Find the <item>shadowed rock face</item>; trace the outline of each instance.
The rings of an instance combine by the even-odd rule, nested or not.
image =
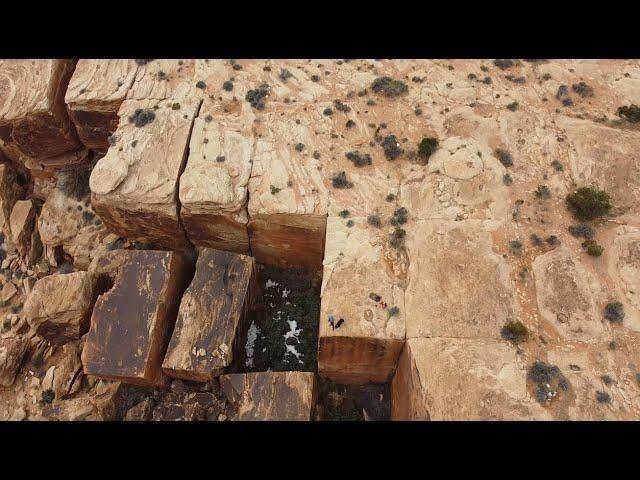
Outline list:
[[[205,382],[222,373],[234,361],[239,345],[239,331],[243,326],[256,293],[255,262],[251,257],[205,248],[200,252],[193,280],[182,298],[175,328],[163,364],[163,371],[170,376],[196,381]]]
[[[255,372],[255,373],[223,375],[220,379],[220,383],[227,400],[233,404],[237,412],[236,420],[245,421],[265,420],[272,421],[307,421],[312,419],[315,400],[315,374],[308,372]]]
[[[79,144],[75,130],[66,113],[64,102],[64,95],[75,66],[75,60],[1,60],[0,65],[0,136],[6,147],[6,152],[14,161],[23,157],[44,158],[56,156],[79,147]]]
[[[75,126],[81,142],[88,148],[105,151],[109,148],[108,138],[116,129],[118,125],[118,110],[128,91],[135,77],[138,67],[134,60],[128,59],[91,60],[81,59],[77,64],[65,95],[65,101],[69,115]]]
[[[155,251],[128,251],[117,268],[112,289],[98,298],[92,314],[91,326],[82,355],[84,370],[86,374],[113,379],[117,379],[145,386],[166,387],[168,380],[161,370],[161,365],[174,325],[180,298],[189,279],[193,266],[186,257],[176,253]]]

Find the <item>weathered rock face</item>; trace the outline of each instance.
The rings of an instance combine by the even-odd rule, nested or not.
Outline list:
[[[80,338],[88,329],[93,305],[99,293],[96,278],[87,272],[81,271],[67,274],[51,275],[38,280],[35,284],[25,304],[24,309],[29,322],[36,330],[37,334],[54,344],[63,344],[71,340]]]
[[[626,131],[597,124],[590,121],[560,117],[557,124],[564,130],[574,149],[571,153],[570,160],[571,175],[577,184],[594,184],[611,194],[612,202],[623,216],[629,219],[634,218],[640,206],[640,131]]]
[[[24,356],[29,348],[29,340],[26,336],[16,335],[5,338],[0,338],[0,385],[7,387],[13,384],[21,364]]]
[[[385,382],[390,379],[405,340],[405,304],[402,280],[406,272],[406,254],[391,247],[385,237],[389,228],[383,227],[385,234],[377,232],[377,227],[367,224],[366,218],[349,219],[356,224],[349,228],[343,218],[329,217],[327,225],[327,239],[324,263],[319,339],[318,373],[337,382],[350,383]]]
[[[40,158],[52,157],[77,148],[79,144],[74,128],[67,115],[64,105],[64,97],[67,85],[75,67],[75,60],[1,60],[0,65],[0,138],[6,147],[5,152],[14,160],[19,160],[25,157]]]
[[[640,228],[626,227],[620,227],[615,230],[615,235],[610,249],[608,267],[609,275],[614,279],[617,293],[620,299],[624,299],[628,305],[627,312],[625,316],[626,324],[636,331],[640,331]]]
[[[310,421],[313,417],[313,409],[315,401],[315,374],[308,372],[255,372],[253,373],[224,375],[220,377],[220,383],[227,400],[233,404],[237,410],[236,420],[243,421],[265,420],[270,421]]]
[[[246,105],[238,112],[223,113],[219,103],[206,98],[194,123],[189,149],[189,156],[184,172],[180,178],[180,186],[181,218],[188,237],[194,245],[203,246],[245,254],[249,254],[249,239],[247,229],[248,215],[247,210],[248,186],[255,141],[250,129],[251,117],[250,107]]]
[[[287,112],[284,117],[274,113],[265,114],[260,122],[259,137],[256,141],[249,187],[249,234],[252,252],[258,262],[282,266],[304,267],[314,269],[320,268],[323,254],[327,207],[327,194],[320,171],[320,162],[310,154],[313,150],[311,126],[297,125],[294,121],[293,112]],[[302,144],[310,150],[304,154],[296,150],[297,144]]]
[[[22,257],[28,253],[34,226],[36,212],[34,204],[31,200],[19,200],[14,205],[10,218],[10,230],[12,235],[12,239]]]
[[[38,229],[43,243],[50,248],[62,247],[64,252],[74,258],[74,265],[78,268],[87,268],[92,258],[104,251],[106,247],[103,242],[108,233],[102,222],[95,214],[90,203],[89,177],[91,172],[89,168],[77,168],[79,169],[61,171],[58,176],[56,185],[47,197],[38,220]]]
[[[424,337],[488,338],[499,338],[502,325],[516,318],[515,292],[511,284],[508,265],[504,259],[492,251],[492,240],[486,224],[472,219],[464,222],[420,221],[410,227],[414,231],[408,241],[408,249],[411,260],[405,301],[407,313],[406,320],[407,338]]]
[[[187,257],[173,252],[149,251],[127,251],[123,261],[117,269],[112,289],[99,297],[93,309],[90,328],[82,354],[82,363],[86,374],[147,386],[166,387],[169,381],[160,368],[174,325],[180,298],[189,279],[193,266]]]
[[[246,320],[255,296],[257,287],[255,262],[252,257],[205,248],[200,251],[194,278],[182,298],[174,332],[162,365],[164,371],[167,375],[194,381],[205,382],[220,374],[231,365],[236,351],[244,346],[239,343],[240,330]]]
[[[199,101],[195,99],[181,100],[181,110],[172,110],[172,100],[125,100],[119,111],[120,123],[115,133],[116,143],[94,167],[90,180],[93,208],[109,228],[123,236],[150,242],[166,248],[183,249],[189,245],[179,220],[177,197],[179,177],[184,164],[192,122],[197,112]]]
[[[23,189],[18,185],[16,172],[9,164],[0,164],[0,229],[7,235],[11,235],[10,226],[10,217],[16,201],[20,199],[23,193]]]
[[[505,342],[481,339],[429,338],[408,339],[392,384],[392,420],[521,420],[550,419],[549,415],[532,399],[527,389],[525,368],[518,360],[515,350]]]
[[[138,67],[135,61],[130,59],[103,59],[101,60],[79,60],[69,83],[65,96],[65,101],[69,115],[75,126],[81,142],[88,148],[106,151],[109,147],[108,137],[116,130],[118,123],[118,110],[134,80]]]
[[[533,271],[535,276],[538,305],[541,316],[566,339],[586,341],[596,339],[604,333],[604,325],[596,307],[598,300],[597,283],[593,276],[570,251],[567,247],[562,246],[552,251],[537,257],[533,263]]]

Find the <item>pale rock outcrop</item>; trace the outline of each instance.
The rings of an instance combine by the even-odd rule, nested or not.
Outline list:
[[[313,419],[313,411],[315,400],[315,374],[311,372],[256,372],[252,373],[224,375],[220,377],[220,384],[227,399],[237,410],[234,420],[243,421],[309,421]]]
[[[185,161],[191,127],[199,105],[199,99],[180,99],[180,109],[173,109],[174,100],[124,100],[119,111],[120,123],[115,133],[116,143],[96,165],[91,173],[90,184],[92,194],[91,205],[109,229],[125,237],[150,242],[166,248],[183,249],[189,245],[179,220],[177,196],[179,179]]]
[[[483,338],[499,338],[501,327],[508,321],[517,319],[517,312],[515,291],[509,276],[509,266],[503,258],[492,250],[491,223],[469,220],[460,222],[434,221],[418,221],[412,226],[407,245],[410,262],[407,287],[405,297],[407,338],[426,337]]]
[[[551,419],[551,415],[536,402],[528,391],[525,366],[519,361],[514,348],[507,343],[489,339],[453,338],[412,338],[407,341],[392,383],[392,420],[540,420]]]
[[[0,60],[0,138],[5,145],[5,153],[14,160],[21,160],[26,157],[39,158],[53,157],[80,147],[74,127],[68,117],[64,104],[64,96],[70,78],[75,67],[75,60],[39,60]]]
[[[555,249],[537,257],[532,264],[535,281],[538,307],[541,317],[566,340],[589,341],[595,340],[602,336],[605,330],[602,315],[598,308],[600,302],[598,281],[593,275],[567,247],[563,245]]]
[[[79,339],[89,328],[89,322],[93,305],[99,292],[96,277],[83,271],[73,273],[52,275],[39,279],[35,284],[25,304],[24,309],[30,324],[35,330],[37,334],[54,344],[63,344],[75,339]]]
[[[255,139],[250,128],[253,116],[250,106],[246,104],[242,105],[239,111],[224,113],[218,102],[206,98],[194,123],[189,148],[189,155],[185,169],[180,179],[179,197],[181,204],[181,219],[189,239],[194,245],[203,246],[245,254],[249,254],[249,239],[247,230],[248,216],[247,210],[248,186],[255,143]]]
[[[321,162],[313,157],[314,143],[313,125],[297,124],[292,111],[282,117],[275,113],[264,114],[259,125],[253,155],[253,165],[249,182],[249,234],[252,253],[258,262],[283,266],[319,268],[322,262],[327,210],[327,193],[320,170]],[[306,152],[300,152],[295,148],[298,143],[305,145]]]
[[[162,366],[164,372],[170,376],[194,381],[207,382],[227,369],[235,359],[239,348],[244,348],[240,341],[240,330],[245,327],[251,307],[255,301],[257,286],[255,260],[251,257],[207,248],[203,248],[199,254],[194,278],[182,297],[174,330]]]
[[[406,311],[402,281],[406,273],[406,253],[390,246],[387,238],[389,227],[378,228],[367,224],[367,218],[353,218],[354,226],[348,227],[347,220],[337,217],[329,217],[327,223],[327,236],[325,252],[321,298],[318,363],[318,371],[321,376],[340,382],[352,383],[385,382],[391,377],[404,342]]]
[[[635,331],[640,331],[640,228],[622,226],[615,229],[612,243],[608,250],[608,273],[614,282],[616,292],[619,296],[619,300],[623,300],[626,306],[624,323]]]
[[[77,63],[65,94],[65,101],[69,115],[75,126],[81,142],[88,148],[106,151],[109,147],[108,137],[116,130],[118,123],[118,110],[134,80],[138,67],[135,61],[131,59],[81,59]]]

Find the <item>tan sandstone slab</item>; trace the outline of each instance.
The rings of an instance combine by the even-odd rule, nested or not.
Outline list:
[[[65,96],[65,101],[69,115],[75,126],[81,142],[88,148],[106,151],[109,147],[108,137],[116,130],[118,123],[118,110],[134,80],[138,67],[135,61],[131,59],[80,59],[77,64],[68,86]]]
[[[492,240],[488,224],[480,221],[468,220],[459,222],[435,221],[420,221],[411,227],[408,243],[410,260],[409,277],[405,298],[407,321],[407,338],[424,337],[489,338],[499,338],[501,328],[507,321],[516,319],[516,304],[515,291],[509,277],[509,268],[505,260],[492,250]]]
[[[182,249],[189,245],[179,220],[177,198],[179,179],[186,159],[188,143],[191,127],[199,105],[198,98],[180,99],[180,109],[173,109],[174,100],[124,100],[119,111],[120,122],[115,134],[116,142],[94,167],[90,179],[93,209],[111,230],[125,237],[143,240],[165,248]]]
[[[407,341],[392,383],[392,420],[523,420],[550,419],[550,415],[532,399],[527,387],[525,366],[518,361],[515,348],[506,342],[484,339],[442,338],[412,338]]]
[[[327,195],[320,169],[322,164],[310,154],[313,150],[313,134],[309,125],[297,124],[292,116],[269,112],[263,115],[259,127],[253,155],[253,166],[249,183],[249,234],[252,253],[258,262],[288,267],[320,268],[323,255],[327,208]],[[310,153],[304,155],[295,149],[298,143],[303,143]]]
[[[162,365],[163,371],[168,375],[193,381],[206,382],[224,372],[233,362],[235,353],[245,346],[239,344],[240,334],[239,330],[245,322],[254,300],[257,286],[255,262],[252,257],[207,248],[203,248],[199,254],[194,278],[182,297],[175,328]]]
[[[180,179],[181,218],[189,240],[195,245],[231,251],[243,254],[249,254],[249,238],[247,229],[248,217],[247,207],[248,197],[248,186],[255,143],[255,139],[250,127],[253,119],[250,106],[246,104],[238,111],[225,113],[218,102],[207,98],[203,103],[198,116],[194,122],[189,148],[189,155],[185,169]]]
[[[34,227],[36,213],[35,206],[31,200],[18,200],[13,207],[10,218],[10,229],[13,241],[17,248],[19,253],[23,256],[28,253],[31,239]]]
[[[538,309],[543,319],[566,340],[591,341],[602,336],[605,331],[602,315],[598,308],[598,304],[602,303],[600,298],[598,281],[594,276],[568,247],[563,245],[558,248],[537,257],[532,264],[536,287]]]
[[[112,272],[113,286],[109,291],[99,297],[93,309],[90,328],[82,354],[82,361],[85,374],[146,386],[166,387],[170,380],[162,373],[161,366],[176,318],[180,299],[193,267],[186,257],[174,252],[150,251],[126,251],[111,268],[102,264],[105,272]]]
[[[367,224],[366,218],[358,217],[350,219],[355,224],[351,227],[347,226],[348,220],[337,217],[329,217],[328,222],[321,297],[318,363],[318,371],[321,376],[343,383],[385,382],[390,379],[405,340],[405,297],[401,285],[406,266],[404,257],[387,243],[388,226],[380,229]]]
[[[25,303],[24,310],[31,326],[35,328],[37,334],[54,344],[64,344],[71,340],[78,339],[88,331],[92,309],[99,292],[96,277],[86,272],[80,271],[75,273],[52,275],[39,279],[35,284]]]
[[[55,156],[80,147],[74,127],[68,117],[64,104],[65,90],[75,67],[75,60],[39,60],[0,60],[0,138],[5,145],[5,152],[15,160],[19,160],[25,157],[44,158]]]
[[[224,375],[220,377],[220,384],[228,400],[237,410],[236,420],[243,421],[308,421],[312,420],[315,397],[315,374],[311,372],[255,372],[253,373]]]

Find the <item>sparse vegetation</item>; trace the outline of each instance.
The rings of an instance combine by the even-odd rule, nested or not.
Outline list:
[[[640,123],[640,107],[634,104],[628,106],[622,106],[618,108],[617,113],[620,117],[626,120],[631,123]]]
[[[595,230],[587,224],[581,223],[583,224],[573,225],[568,227],[568,230],[571,235],[577,238],[593,239],[595,235]]]
[[[51,404],[55,398],[55,394],[53,390],[49,389],[42,391],[42,393],[41,398],[43,403],[46,404]]]
[[[509,167],[513,166],[513,159],[510,153],[503,149],[499,148],[494,151],[494,152],[497,158],[505,167]]]
[[[348,180],[347,176],[345,171],[341,171],[335,175],[332,179],[332,186],[337,189],[347,189],[353,187],[353,183]]]
[[[394,160],[398,157],[404,153],[404,151],[401,147],[395,135],[388,135],[382,142],[382,146],[384,150],[385,157],[389,160]]]
[[[604,248],[595,241],[590,239],[584,241],[581,245],[588,255],[592,256],[597,257],[601,256],[604,250]]]
[[[520,241],[516,239],[509,242],[509,248],[512,254],[516,255],[520,255],[522,253],[522,249],[523,245]]]
[[[153,110],[145,109],[136,109],[133,115],[128,118],[129,122],[134,124],[137,128],[141,128],[154,121],[155,119],[155,114]]]
[[[372,214],[367,217],[367,223],[372,226],[379,228],[382,226],[382,222],[380,216],[377,214]]]
[[[503,184],[506,186],[510,186],[513,182],[513,180],[510,174],[509,173],[505,173],[503,176]]]
[[[519,321],[509,321],[502,327],[500,333],[502,338],[506,340],[510,341],[514,343],[519,343],[527,339],[528,331],[525,325]]]
[[[388,311],[388,316],[390,317],[397,316],[400,312],[400,311],[399,307],[395,306],[392,306]]]
[[[584,98],[590,97],[594,95],[594,91],[593,88],[588,85],[583,81],[580,82],[572,85],[572,90]]]
[[[371,84],[371,88],[374,93],[381,94],[389,98],[398,97],[408,92],[408,86],[403,81],[397,80],[387,76],[376,78]]]
[[[345,154],[346,158],[350,160],[356,167],[360,167],[367,166],[372,164],[372,160],[369,154],[360,153],[359,151],[352,151]]]
[[[596,391],[596,401],[601,404],[606,403],[610,403],[611,399],[610,395],[606,392],[602,391]]]
[[[563,166],[561,162],[558,160],[556,159],[551,162],[551,166],[557,171],[563,171]]]
[[[347,209],[341,211],[337,214],[342,218],[347,218],[351,215],[350,214],[349,210],[345,210]]]
[[[536,234],[531,234],[530,237],[531,243],[535,246],[542,246],[544,243],[544,239],[538,235]]]
[[[404,246],[406,234],[405,230],[399,227],[396,227],[390,237],[389,243],[393,248],[400,249]]]
[[[509,103],[506,107],[507,109],[513,112],[515,112],[518,108],[519,105],[517,101],[513,101],[515,102]]]
[[[510,59],[495,59],[493,63],[496,66],[502,70],[504,70],[510,68],[515,64],[514,60]]]
[[[534,384],[534,391],[535,399],[541,404],[545,405],[552,401],[562,391],[567,392],[571,386],[569,382],[557,366],[548,364],[541,361],[536,361],[533,365],[529,367],[527,374],[527,379]]]
[[[540,199],[545,200],[549,199],[551,196],[551,192],[547,185],[539,185],[536,190],[535,193],[536,198]]]
[[[604,315],[605,319],[613,323],[621,323],[625,316],[624,307],[622,303],[618,301],[614,301],[606,304],[604,311]]]
[[[264,83],[256,89],[249,90],[245,96],[245,100],[250,103],[251,107],[252,107],[258,110],[263,110],[266,104],[265,103],[267,98],[270,94],[270,87],[268,84]]]
[[[612,206],[609,195],[605,191],[599,190],[593,187],[582,187],[577,189],[574,193],[567,195],[566,201],[571,212],[580,220],[592,220],[606,214],[611,210]]]
[[[424,137],[421,141],[418,147],[418,155],[420,159],[422,159],[423,163],[426,164],[433,153],[437,150],[439,146],[439,142],[437,138],[431,137]]]
[[[271,185],[270,188],[271,194],[274,195],[281,191],[281,188],[276,187],[273,185]]]

